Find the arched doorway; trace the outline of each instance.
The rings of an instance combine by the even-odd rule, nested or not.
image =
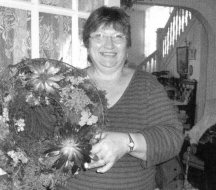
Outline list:
[[[138,0],[137,3],[149,5],[156,5],[167,6],[180,7],[191,11],[196,17],[199,21],[203,28],[202,33],[202,42],[200,45],[201,50],[200,55],[200,65],[199,82],[197,90],[197,121],[201,117],[203,113],[205,108],[205,104],[206,100],[211,99],[216,97],[216,77],[214,74],[216,70],[216,64],[215,66],[216,59],[214,55],[216,51],[215,42],[216,27],[213,18],[215,14],[213,14],[213,10],[210,3],[208,4],[200,0],[195,2],[194,0],[186,1],[172,0],[174,1],[164,0],[155,0],[154,2],[151,0]],[[211,2],[216,4],[213,1]]]

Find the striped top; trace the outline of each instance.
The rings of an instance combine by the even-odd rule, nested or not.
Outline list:
[[[128,86],[122,96],[116,104],[109,109],[107,114],[108,120],[108,125],[107,130],[111,131],[128,132],[138,132],[143,134],[146,140],[147,146],[147,162],[129,155],[126,155],[116,162],[114,166],[107,172],[103,174],[97,173],[95,169],[80,173],[69,180],[66,188],[60,188],[58,189],[77,190],[153,190],[155,187],[155,165],[177,155],[180,150],[183,140],[182,125],[178,122],[177,117],[173,106],[168,98],[164,89],[152,75],[143,71],[136,70]]]

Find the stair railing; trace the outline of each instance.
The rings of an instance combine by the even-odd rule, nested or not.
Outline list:
[[[156,71],[156,64],[157,60],[156,62],[157,56],[157,51],[154,52],[145,59],[143,63],[140,64],[143,70],[144,70],[151,73],[155,71]]]
[[[187,10],[180,8],[174,8],[164,28],[159,28],[157,31],[157,50],[147,57],[140,65],[142,66],[143,70],[145,70],[148,72],[152,72],[159,71],[165,60],[169,59],[168,58],[174,50],[178,41],[179,41],[182,35],[185,31],[189,25],[192,19],[192,13],[188,10]]]
[[[174,8],[174,9],[171,14],[168,21],[163,30],[163,33],[161,37],[162,43],[162,56],[163,58],[166,57],[175,45],[181,35],[186,29],[189,23],[192,18],[192,15],[190,11],[184,9],[178,8]]]

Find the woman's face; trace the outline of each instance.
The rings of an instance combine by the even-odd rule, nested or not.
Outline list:
[[[94,32],[90,35],[89,46],[89,47],[88,51],[92,61],[93,66],[98,68],[101,69],[115,69],[122,68],[124,65],[126,57],[127,51],[127,40],[124,34],[120,32],[115,30],[112,26],[108,27],[104,27],[102,26],[99,28]]]

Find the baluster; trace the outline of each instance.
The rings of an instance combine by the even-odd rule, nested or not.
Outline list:
[[[151,72],[155,71],[154,70],[154,59],[152,57],[151,62]]]
[[[153,72],[153,58],[151,58],[151,63],[150,61],[151,65],[151,67],[150,70],[151,68],[150,72]]]
[[[178,39],[178,15],[176,14],[175,18],[176,22],[176,26],[175,30],[176,36],[176,42]]]
[[[174,15],[173,20],[173,45],[175,45],[176,41],[176,15]]]
[[[179,35],[178,31],[179,27],[178,26],[179,21],[178,23],[178,10],[176,13],[176,42],[178,39],[178,33]]]
[[[156,71],[156,64],[155,55],[152,59],[152,72]]]
[[[153,71],[156,71],[157,70],[157,66],[156,55],[154,57],[154,67]]]
[[[166,48],[167,44],[166,41],[166,37],[165,35],[164,42],[164,58],[166,55]]]
[[[164,52],[165,57],[167,53],[167,33],[164,40],[164,45],[165,47]]]
[[[170,43],[170,26],[168,29],[168,38],[167,51],[167,55],[169,53]]]
[[[167,29],[166,40],[166,56],[168,53],[168,31]]]
[[[189,11],[187,10],[185,11],[186,19],[186,27],[188,25],[189,17]]]
[[[182,31],[182,18],[181,20],[182,16],[182,12],[180,8],[179,11],[179,22],[180,34],[178,35],[181,35]]]
[[[178,10],[178,34],[180,37],[181,33],[181,12],[179,8]]]
[[[166,54],[167,56],[168,48],[168,31],[167,29],[166,38]]]
[[[149,62],[149,60],[146,65],[146,71],[149,72],[150,65]]]
[[[175,38],[175,19],[174,18],[176,17],[173,17],[172,24],[172,45],[174,48]]]
[[[189,18],[192,19],[192,14],[193,13],[189,12]]]
[[[148,72],[151,72],[151,60],[149,60],[148,65]]]
[[[184,9],[181,9],[182,12],[181,17],[182,23],[181,21],[182,27],[182,32],[184,32]]]
[[[169,29],[170,27],[170,32],[169,34],[170,38],[169,36],[170,40],[169,47],[169,52],[170,52],[172,45],[172,23],[171,21],[170,25]]]
[[[170,25],[170,49],[172,49],[173,41],[173,22],[171,22]]]
[[[186,19],[186,10],[183,9],[183,15],[184,27],[184,32],[186,27],[187,26],[186,23],[187,22]]]
[[[162,47],[162,56],[164,59],[165,55],[165,42],[163,38]]]
[[[172,23],[170,23],[170,32],[169,36],[170,34],[170,39],[169,52],[170,52],[172,45]]]

